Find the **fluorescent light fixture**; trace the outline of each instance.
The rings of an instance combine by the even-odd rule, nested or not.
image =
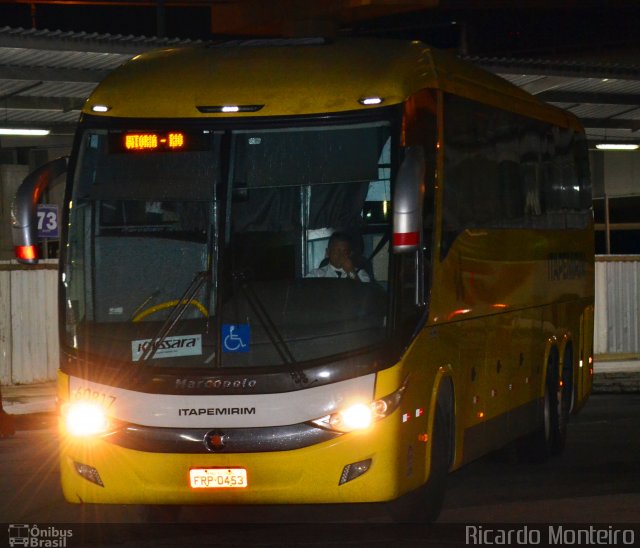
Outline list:
[[[596,145],[597,150],[617,150],[626,151],[637,150],[640,146],[640,145],[636,144],[628,143],[601,143]]]
[[[108,112],[111,108],[110,106],[100,104],[96,104],[91,107],[92,112],[104,113]]]
[[[23,136],[45,136],[50,134],[50,130],[40,129],[16,128],[0,128],[0,135]]]
[[[221,112],[226,113],[233,113],[238,112],[240,111],[240,107],[235,105],[229,105],[227,106],[222,106]]]

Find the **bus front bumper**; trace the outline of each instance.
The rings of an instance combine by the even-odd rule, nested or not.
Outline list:
[[[293,504],[382,502],[392,500],[424,483],[428,474],[428,443],[420,441],[416,428],[417,421],[405,426],[396,412],[365,432],[353,432],[322,443],[295,450],[245,453],[204,453],[192,454],[158,453],[129,449],[110,443],[107,438],[76,439],[63,434],[60,458],[62,488],[67,501],[76,503],[155,504]],[[208,470],[246,471],[246,480],[202,480]],[[200,479],[192,480],[190,475],[197,475]],[[199,485],[191,487],[194,480]]]

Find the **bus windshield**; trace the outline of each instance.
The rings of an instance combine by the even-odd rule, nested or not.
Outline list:
[[[65,333],[63,338],[66,348],[111,363],[183,368],[246,367],[277,367],[328,359],[380,345],[386,337],[388,323],[390,187],[391,132],[388,122],[362,124],[231,130],[194,129],[88,130],[81,137],[73,184],[63,276]],[[349,253],[349,269],[340,280],[328,257],[329,238],[337,231]]]

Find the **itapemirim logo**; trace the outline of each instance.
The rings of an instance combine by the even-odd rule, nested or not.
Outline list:
[[[73,535],[72,529],[63,529],[53,526],[43,526],[24,524],[10,524],[8,528],[9,547],[16,547],[51,548],[66,548],[68,546],[68,541]]]

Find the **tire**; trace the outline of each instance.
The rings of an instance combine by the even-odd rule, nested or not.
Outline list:
[[[558,358],[557,352],[553,351],[549,357],[542,408],[542,419],[541,424],[535,431],[519,440],[516,445],[518,459],[525,462],[542,463],[552,456],[561,454],[565,448],[567,433],[567,424],[573,396],[572,370],[571,366],[563,368],[563,384],[559,383]]]
[[[571,345],[565,351],[564,363],[561,374],[563,379],[561,384],[556,381],[557,391],[556,399],[557,413],[557,421],[552,431],[552,438],[551,455],[559,455],[565,450],[567,435],[567,428],[570,415],[574,400],[573,371],[573,357]]]
[[[431,449],[431,468],[428,480],[423,486],[402,496],[398,499],[387,504],[389,512],[394,521],[400,523],[431,523],[437,519],[441,511],[446,488],[446,482],[452,458],[453,442],[453,395],[450,381],[444,381],[439,388],[433,427]]]

